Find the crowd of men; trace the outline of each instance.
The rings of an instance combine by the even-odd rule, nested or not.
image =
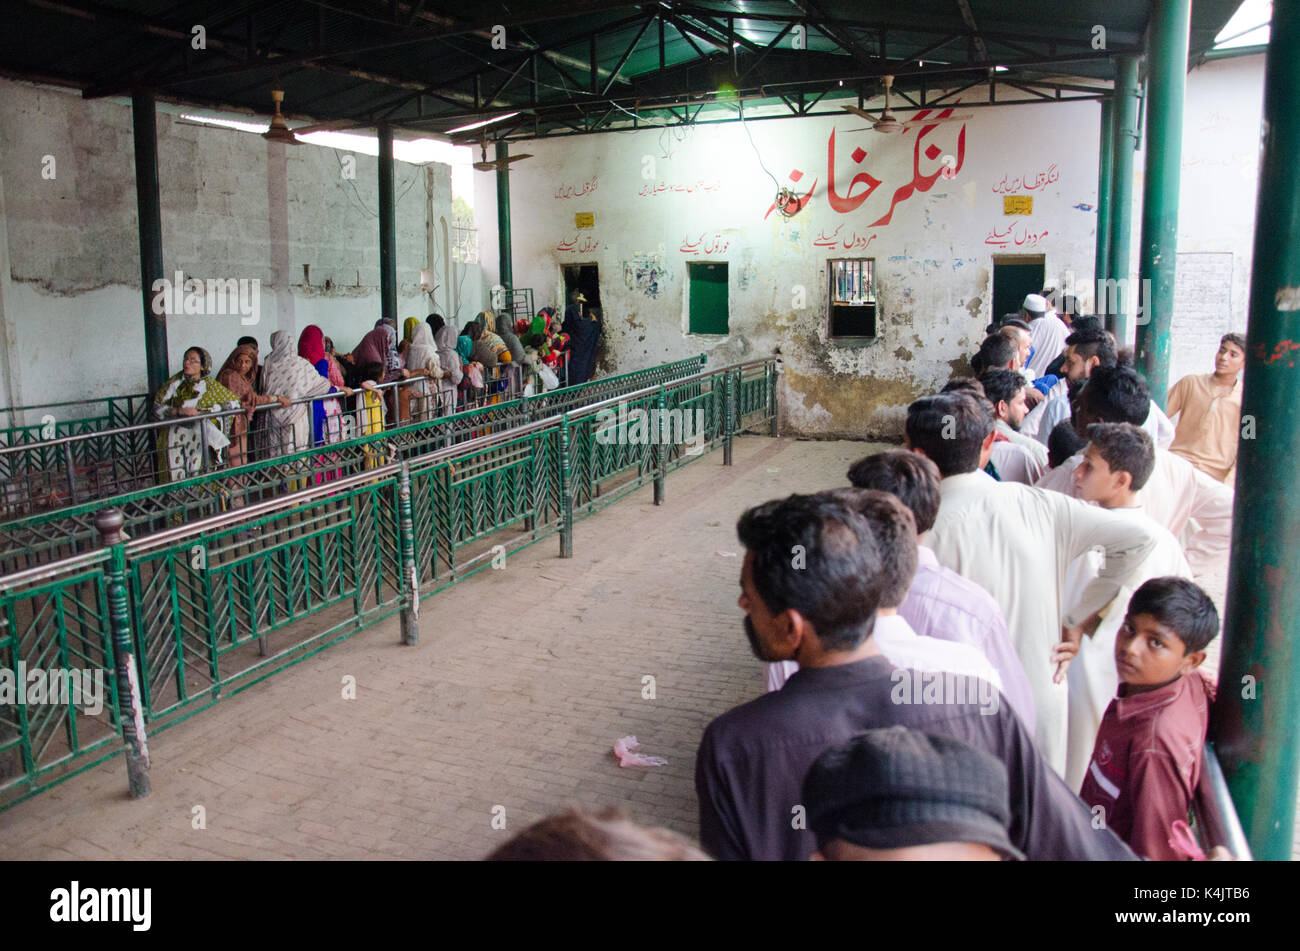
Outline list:
[[[1097,320],[1054,313],[1045,294],[1028,296],[1020,313],[994,325],[971,362],[977,376],[956,379],[907,408],[905,447],[868,456],[850,467],[845,488],[769,501],[742,514],[737,531],[745,548],[739,604],[752,653],[768,664],[767,693],[716,718],[704,733],[695,764],[702,849],[664,830],[642,830],[620,815],[573,812],[540,822],[492,858],[711,858],[736,860],[1109,859],[1202,857],[1188,827],[1215,685],[1199,668],[1220,628],[1216,605],[1194,579],[1222,568],[1227,559],[1244,347],[1240,334],[1224,335],[1212,374],[1184,378],[1172,389],[1165,412],[1151,399],[1146,382]]]

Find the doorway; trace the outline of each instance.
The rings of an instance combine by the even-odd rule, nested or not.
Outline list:
[[[1025,297],[1030,294],[1037,294],[1044,288],[1045,274],[1045,255],[995,255],[993,259],[993,287],[992,322],[998,322],[1006,315],[1019,313]]]
[[[563,314],[571,300],[575,291],[581,293],[586,299],[584,310],[601,307],[598,270],[598,266],[594,264],[563,265],[562,270],[564,285],[564,298],[558,310]]]

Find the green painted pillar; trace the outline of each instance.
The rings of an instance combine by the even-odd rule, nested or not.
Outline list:
[[[509,172],[507,164],[496,168],[499,257],[499,284],[508,289],[513,287],[511,244]],[[496,143],[495,155],[498,160],[506,159],[509,154],[507,141],[499,139]]]
[[[1112,153],[1112,205],[1110,217],[1109,260],[1108,276],[1112,281],[1105,286],[1105,302],[1108,328],[1114,332],[1122,348],[1131,338],[1132,307],[1127,299],[1131,264],[1131,245],[1134,153],[1138,139],[1138,72],[1139,58],[1135,55],[1122,55],[1116,61],[1115,100],[1115,124]]]
[[[1300,588],[1296,581],[1296,540],[1300,538],[1300,500],[1294,492],[1296,458],[1300,455],[1300,418],[1294,410],[1300,402],[1300,168],[1294,159],[1300,146],[1300,112],[1294,105],[1300,94],[1300,3],[1275,3],[1266,62],[1262,128],[1263,150],[1259,181],[1249,308],[1248,339],[1222,663],[1210,730],[1236,807],[1256,860],[1286,860],[1291,858],[1300,749]]]
[[[392,126],[382,123],[378,127],[379,154],[378,159],[378,196],[381,314],[383,318],[397,324],[397,290],[395,234],[395,208],[393,135]]]
[[[1179,191],[1191,0],[1157,0],[1152,15],[1148,37],[1148,96],[1146,106],[1146,142],[1140,253],[1140,312],[1136,321],[1136,356],[1138,369],[1146,376],[1155,403],[1163,405],[1167,397],[1177,254]]]
[[[1109,277],[1109,258],[1113,179],[1114,104],[1112,100],[1102,100],[1101,104],[1099,160],[1098,199],[1095,250],[1095,281],[1103,281]],[[1101,313],[1100,300],[1096,312]]]
[[[142,291],[144,315],[146,366],[149,394],[157,393],[170,376],[165,312],[161,300],[155,305],[154,285],[156,281],[164,279],[160,205],[155,102],[152,92],[138,89],[132,96],[132,113]]]

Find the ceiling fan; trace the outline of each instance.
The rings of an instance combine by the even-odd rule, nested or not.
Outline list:
[[[284,99],[284,92],[277,82],[271,92],[274,108],[274,112],[267,130],[262,134],[267,140],[287,144],[302,144],[299,136],[322,131],[335,131],[370,127],[370,124],[362,120],[344,119],[334,120],[298,127],[290,130],[281,112],[281,104]]]
[[[885,93],[885,106],[879,117],[853,105],[843,105],[843,109],[871,123],[868,128],[878,132],[890,134],[897,133],[916,126],[955,121],[962,121],[971,118],[972,114],[958,114],[941,118],[932,118],[899,120],[889,108],[889,99],[894,77],[890,74],[882,77]],[[850,131],[863,131],[855,129]]]
[[[484,135],[480,141],[481,160],[472,164],[474,169],[480,171],[494,171],[504,169],[508,170],[511,163],[532,157],[531,153],[524,153],[491,160],[486,160],[486,136]]]

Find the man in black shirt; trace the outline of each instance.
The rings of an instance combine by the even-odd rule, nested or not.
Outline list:
[[[713,721],[705,732],[695,765],[701,842],[718,859],[805,860],[816,847],[801,797],[802,780],[820,752],[865,730],[899,725],[959,739],[998,758],[1008,770],[1011,843],[1029,859],[1134,859],[1133,853],[1098,821],[1041,758],[1030,737],[1001,694],[979,680],[893,668],[870,639],[882,585],[881,557],[868,521],[850,502],[852,492],[886,495],[869,490],[841,490],[766,503],[743,514],[737,531],[747,550],[742,569],[740,607],[746,612],[745,630],[755,654],[763,661],[797,660],[799,668],[782,689],[735,708]]]

